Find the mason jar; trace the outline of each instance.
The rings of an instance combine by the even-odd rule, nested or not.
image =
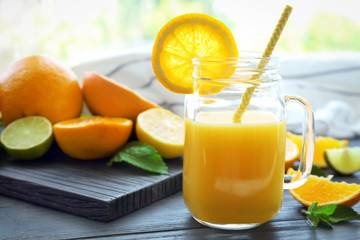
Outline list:
[[[300,186],[306,181],[310,174],[312,165],[314,149],[313,114],[311,107],[305,100],[291,96],[285,96],[280,89],[279,61],[277,57],[264,58],[260,52],[240,52],[238,58],[208,57],[200,57],[193,60],[194,66],[193,76],[194,94],[185,96],[185,143],[183,159],[183,194],[185,203],[192,216],[199,222],[210,227],[235,230],[252,228],[270,220],[279,212],[283,199],[283,190]],[[286,141],[286,106],[289,101],[293,101],[301,105],[304,110],[303,127],[303,146],[306,142],[306,156],[301,156],[298,173],[293,176],[288,176],[291,182],[284,182]]]

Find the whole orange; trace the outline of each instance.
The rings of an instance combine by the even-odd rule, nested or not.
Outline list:
[[[80,87],[75,74],[72,70],[66,67],[49,57],[45,56],[30,56],[15,62],[4,72],[0,78],[0,85],[1,91],[0,98],[0,109],[2,113],[2,117],[5,125],[15,120],[26,116],[37,115],[45,117],[53,123],[77,117],[80,115],[82,107],[82,95]]]

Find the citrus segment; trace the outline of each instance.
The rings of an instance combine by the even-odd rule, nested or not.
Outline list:
[[[129,137],[132,129],[133,124],[131,120],[123,118],[115,118],[96,116],[90,117],[83,117],[60,122],[53,126],[55,138],[56,141],[63,152],[74,158],[85,160],[89,160],[103,158],[111,156],[125,144]]]
[[[238,52],[234,38],[228,27],[220,21],[214,18],[204,14],[186,14],[177,17],[167,23],[159,32],[155,41],[152,54],[152,65],[156,76],[163,85],[170,90],[177,93],[193,93],[193,82],[192,78],[193,66],[193,58],[200,56],[231,57],[237,57]],[[210,70],[217,76],[224,75],[224,72],[214,72],[209,66],[208,70]],[[225,72],[229,72],[226,67]]]
[[[286,170],[291,167],[294,163],[295,161],[299,159],[299,151],[296,144],[289,138],[287,136],[286,141],[286,147],[285,164],[285,170]]]
[[[326,161],[329,166],[337,172],[341,174],[348,175],[352,174],[360,170],[360,147],[351,147],[353,148],[349,148],[331,149],[325,150],[324,155]]]
[[[58,62],[46,56],[31,56],[19,60],[11,65],[3,74],[0,78],[1,99],[0,104],[0,109],[5,126],[15,120],[27,116],[39,115],[47,118],[50,122],[54,123],[65,120],[77,117],[80,115],[83,102],[81,90],[76,76],[72,70],[64,66]]]
[[[153,108],[155,109],[150,109],[139,114],[136,124],[136,133],[139,140],[155,147],[161,156],[165,158],[174,158],[179,156],[183,153],[184,141],[184,123],[182,119],[178,116],[171,112],[167,110],[159,108]]]
[[[91,112],[95,115],[99,115],[111,117],[116,117],[127,118],[135,121],[138,114],[148,109],[158,107],[158,105],[144,98],[124,85],[118,83],[111,79],[94,72],[88,72],[84,74],[82,91],[83,93],[84,99]]]
[[[345,147],[348,145],[348,140],[339,140],[329,137],[316,137],[315,140],[315,144],[314,161],[313,161],[318,167],[323,168],[327,167],[327,164],[324,157],[324,151],[328,149],[340,148]],[[300,153],[301,155],[302,149],[302,136],[300,135],[293,134],[289,132],[288,131],[287,135],[297,146]]]
[[[53,140],[53,136],[52,125],[50,121],[43,117],[37,116],[32,116],[28,117],[22,118],[16,120],[12,122],[2,131],[1,136],[1,142],[8,153],[12,156],[17,159],[33,159],[38,158],[45,154],[50,147]]]
[[[360,201],[360,185],[356,184],[349,184],[345,182],[333,182],[328,178],[321,177],[310,175],[307,181],[301,186],[295,189],[290,189],[289,191],[292,196],[299,202],[305,206],[309,206],[316,201],[319,205],[332,204],[334,203],[346,205],[351,207]],[[287,172],[287,174],[292,175],[297,172],[291,168]]]

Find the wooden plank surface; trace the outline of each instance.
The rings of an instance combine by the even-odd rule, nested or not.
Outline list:
[[[148,205],[181,190],[182,172],[182,158],[168,160],[169,174],[161,175],[150,173],[125,164],[121,164],[110,167],[105,166],[107,159],[92,161],[84,161],[72,159],[61,152],[58,147],[54,146],[43,158],[33,161],[13,161],[6,154],[2,154],[2,165],[0,169],[0,193],[31,202],[93,219],[104,221],[109,221],[125,215],[133,211]]]
[[[336,239],[332,237],[341,237],[338,239],[360,239],[360,221],[354,221],[338,224],[331,230],[319,228],[313,229],[306,224],[304,216],[300,213],[302,206],[292,198],[289,193],[285,190],[283,207],[277,216],[271,221],[252,230],[236,231],[229,231],[206,228],[192,219],[184,204],[181,192],[175,194],[154,204],[113,221],[106,223],[83,218],[35,205],[22,201],[0,196],[0,239],[80,239],[84,238],[109,239],[226,239]],[[353,208],[360,212],[360,204]]]
[[[0,239],[127,239],[185,239],[189,240],[200,239],[304,239],[360,239],[360,221],[352,221],[336,224],[333,230],[309,227],[306,223],[305,218],[301,213],[302,205],[293,199],[289,192],[285,190],[284,195],[283,207],[277,216],[269,222],[254,229],[242,231],[230,231],[210,229],[201,225],[193,220],[184,203],[181,192],[173,195],[123,217],[107,223],[84,218],[47,208],[4,196],[0,196]],[[334,179],[360,184],[360,171],[352,176],[341,176],[335,175]],[[360,146],[360,139],[350,141],[350,146]],[[360,213],[360,202],[353,208]]]

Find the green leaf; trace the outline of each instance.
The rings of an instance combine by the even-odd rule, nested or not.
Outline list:
[[[307,215],[307,223],[313,227],[322,226],[330,228],[333,228],[332,224],[342,221],[351,220],[360,220],[360,215],[354,210],[350,207],[344,205],[334,204],[329,204],[321,206],[318,206],[318,203],[314,203],[310,205],[307,211],[301,211]]]
[[[316,215],[319,217],[319,225],[321,225],[328,228],[333,228],[331,221],[329,220],[329,216],[325,214],[320,214]]]
[[[329,205],[325,205],[315,208],[313,211],[314,213],[319,215],[324,214],[328,216],[329,216],[334,213],[334,212],[338,205],[336,204],[327,204]]]
[[[318,203],[316,202],[312,204],[308,207],[308,211],[310,212],[313,212],[317,209],[318,205]]]
[[[360,216],[355,210],[350,207],[343,205],[338,205],[334,212],[330,216],[330,218],[329,218],[332,223],[336,223],[341,221],[352,220],[360,220]]]
[[[328,175],[320,168],[316,165],[314,164],[312,167],[312,169],[311,174],[314,175],[325,177]]]
[[[111,166],[115,162],[123,162],[123,161],[140,168],[152,172],[162,174],[168,174],[168,168],[160,155],[158,154],[156,149],[152,146],[142,142],[134,141],[128,143],[112,157],[108,163],[107,161],[107,166]]]
[[[312,213],[309,213],[307,216],[307,220],[306,220],[308,224],[312,227],[317,227],[318,224],[320,219],[319,218],[318,216]]]
[[[4,124],[4,122],[0,120],[0,126],[1,128]]]

